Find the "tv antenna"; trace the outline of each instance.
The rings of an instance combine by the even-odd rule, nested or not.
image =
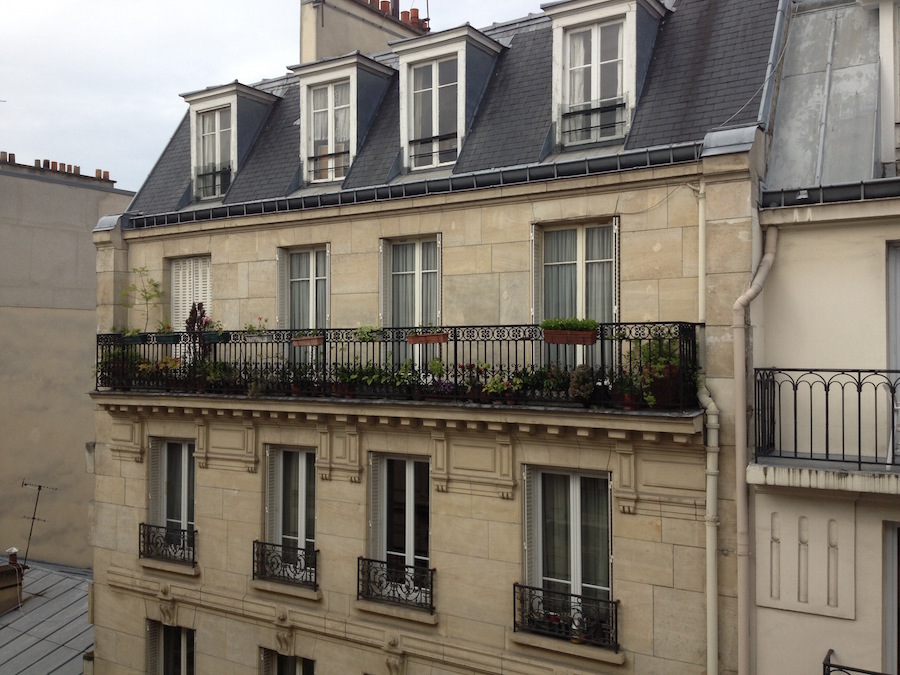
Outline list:
[[[29,487],[37,490],[33,513],[30,518],[31,524],[29,532],[23,564],[26,565],[35,521],[46,522],[46,519],[37,518],[36,514],[41,493],[43,489],[55,491],[57,488],[45,485],[27,482],[24,478],[22,482],[22,487]],[[28,516],[21,516],[24,518],[29,518]]]

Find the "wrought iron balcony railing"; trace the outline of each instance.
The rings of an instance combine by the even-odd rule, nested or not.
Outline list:
[[[101,389],[260,396],[330,396],[348,398],[422,399],[451,403],[523,403],[585,407],[675,410],[696,410],[697,325],[688,323],[622,323],[603,324],[584,341],[591,344],[571,344],[572,335],[554,335],[536,325],[447,327],[427,334],[415,328],[288,330],[123,335],[106,333],[97,336],[96,388]]]
[[[529,632],[612,649],[618,652],[617,612],[619,600],[609,601],[547,590],[536,587],[514,584],[514,631]]]
[[[359,557],[358,562],[358,587],[357,598],[407,606],[434,613],[434,569],[409,565],[402,565]]]
[[[879,671],[866,670],[849,666],[840,665],[832,663],[831,659],[834,653],[834,649],[829,649],[823,662],[823,675],[830,675],[834,674],[847,675],[886,675]]]
[[[317,569],[318,551],[286,546],[258,541],[253,541],[253,578],[308,587],[314,590],[318,588],[317,583]]]
[[[196,530],[188,530],[140,523],[139,528],[139,557],[161,560],[191,565],[196,564]]]
[[[755,372],[756,459],[759,463],[774,459],[783,459],[841,464],[843,469],[891,470],[897,462],[898,424],[900,420],[900,371],[858,370],[823,370],[763,368]]]

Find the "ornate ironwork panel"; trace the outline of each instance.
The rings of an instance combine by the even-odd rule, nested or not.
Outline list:
[[[286,546],[258,541],[253,541],[253,578],[297,585],[317,589],[317,567],[318,551]]]
[[[139,557],[148,558],[192,565],[196,563],[196,530],[177,529],[164,526],[158,526],[141,523],[140,527]]]
[[[618,600],[610,601],[590,598],[583,596],[551,591],[540,588],[514,584],[514,630],[533,633],[612,649],[618,652],[619,646],[617,635],[617,616]]]
[[[357,598],[408,606],[434,613],[433,584],[435,569],[407,565],[399,565],[382,561],[363,558],[358,558],[358,589]]]
[[[879,671],[866,670],[849,666],[835,664],[830,661],[834,653],[834,649],[829,649],[823,662],[823,675],[839,674],[842,675],[886,675]]]

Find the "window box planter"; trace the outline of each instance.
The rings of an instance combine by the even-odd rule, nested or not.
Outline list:
[[[292,345],[296,347],[303,347],[322,346],[324,343],[324,336],[320,335],[313,335],[311,336],[301,336],[293,337],[291,340]]]
[[[592,345],[596,343],[597,339],[597,330],[566,330],[544,329],[543,333],[545,343],[554,344],[583,345]]]
[[[139,333],[137,334],[123,335],[123,344],[143,344],[149,341],[149,333]]]
[[[230,333],[226,331],[206,331],[202,333],[203,341],[207,343],[221,343],[230,341]]]
[[[158,333],[155,337],[156,343],[161,344],[176,344],[180,342],[180,335],[174,334],[162,334]]]
[[[263,333],[265,334],[251,334],[245,335],[245,339],[247,343],[264,343],[273,342],[274,336],[271,334]]]
[[[421,333],[409,334],[407,337],[407,342],[412,345],[421,344],[432,344],[447,343],[449,339],[449,334],[446,332],[439,332],[435,333]]]

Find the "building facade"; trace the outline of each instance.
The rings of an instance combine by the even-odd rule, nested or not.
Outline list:
[[[96,274],[91,231],[100,216],[126,207],[134,193],[118,190],[108,176],[82,176],[76,168],[47,161],[30,166],[17,163],[14,154],[0,154],[0,326],[4,347],[0,356],[0,417],[3,428],[0,440],[0,459],[4,468],[0,496],[0,529],[4,537],[2,549],[13,547],[37,560],[87,567],[91,564],[88,505],[93,493],[93,479],[85,469],[86,444],[94,442],[93,406],[84,393],[92,389],[96,325]],[[31,521],[38,499],[36,521]],[[38,494],[38,485],[50,488]]]
[[[97,335],[93,612],[96,672],[365,673],[698,673],[738,670],[734,392],[732,305],[748,285],[762,253],[756,206],[772,92],[767,75],[779,17],[767,3],[721,2],[707,32],[697,32],[705,6],[570,0],[546,6],[543,14],[478,31],[468,26],[393,42],[378,58],[355,53],[299,64],[290,76],[251,87],[235,83],[185,95],[189,112],[127,212],[96,227],[99,325],[143,325],[143,314],[117,305],[117,293],[142,267],[168,294],[151,319],[171,322],[173,333]],[[544,319],[593,318],[588,338],[554,335]],[[726,82],[711,75],[728,66],[734,75]]]

